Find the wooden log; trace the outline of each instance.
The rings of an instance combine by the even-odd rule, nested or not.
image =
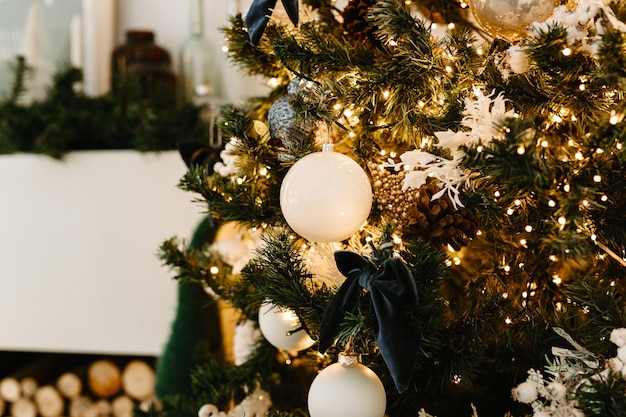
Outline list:
[[[37,389],[38,389],[39,385],[38,381],[34,377],[28,376],[21,379],[20,384],[23,398],[32,398]]]
[[[45,417],[59,417],[65,412],[65,403],[63,398],[57,389],[51,385],[45,385],[39,388],[38,388],[34,395],[34,400],[40,416]]]
[[[113,411],[112,407],[111,402],[105,399],[100,399],[94,403],[94,407],[96,412],[96,415],[100,417],[108,417],[113,414],[112,413]]]
[[[34,402],[30,399],[24,397],[19,399],[11,405],[11,417],[37,417],[37,408]]]
[[[91,398],[84,396],[80,396],[71,400],[68,407],[68,413],[69,417],[98,417],[98,410]]]
[[[83,355],[29,352],[18,356],[11,371],[0,375],[4,377],[12,377],[21,383],[25,378],[31,378],[35,380],[39,386],[53,383],[61,373],[74,368],[79,363],[85,360]]]
[[[15,402],[21,398],[21,386],[19,382],[16,378],[12,377],[7,377],[0,380],[0,398],[7,402],[11,403]]]
[[[83,384],[79,376],[72,372],[65,372],[57,378],[56,386],[61,395],[66,398],[71,400],[79,397],[82,393],[83,388]]]
[[[112,415],[115,417],[132,417],[135,405],[133,400],[129,396],[125,395],[121,395],[112,400]]]
[[[138,408],[142,411],[146,413],[148,413],[152,410],[161,410],[162,408],[162,404],[158,398],[154,397],[150,397],[150,398],[144,400],[139,403]]]
[[[87,376],[88,385],[91,392],[97,397],[108,398],[113,396],[119,393],[122,387],[121,378],[121,372],[118,366],[107,360],[97,360],[88,367]]]
[[[154,390],[156,379],[155,371],[146,362],[139,360],[133,360],[127,364],[122,373],[122,386],[125,393],[133,399],[141,401],[151,398],[154,394]]]

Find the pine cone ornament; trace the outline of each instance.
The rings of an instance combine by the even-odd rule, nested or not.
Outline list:
[[[409,238],[419,236],[428,239],[434,247],[440,249],[449,245],[455,250],[459,250],[464,246],[475,236],[477,225],[470,213],[465,207],[455,208],[449,197],[445,194],[433,201],[432,196],[442,190],[434,183],[423,184],[418,190],[413,203],[408,212],[410,223],[403,231],[404,236]]]
[[[368,44],[377,48],[380,44],[375,35],[376,27],[372,26],[366,19],[369,9],[376,4],[376,0],[350,0],[342,12],[343,21],[342,26],[343,31],[352,42]]]

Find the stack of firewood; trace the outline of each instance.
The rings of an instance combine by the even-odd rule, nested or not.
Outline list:
[[[154,400],[155,371],[144,359],[131,359],[121,365],[112,360],[100,358],[83,365],[72,371],[64,371],[51,378],[37,378],[27,374],[28,370],[19,370],[12,375],[0,377],[0,416],[23,417],[131,417],[136,407],[147,408]],[[45,364],[38,364],[41,368],[31,374],[41,376],[43,367],[54,368]]]

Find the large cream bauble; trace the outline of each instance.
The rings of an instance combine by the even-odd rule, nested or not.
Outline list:
[[[340,355],[339,361],[329,366],[317,375],[309,389],[308,398],[308,409],[311,417],[383,417],[386,409],[386,397],[383,385],[377,375],[367,367],[359,363],[354,356],[344,357]]]
[[[310,241],[321,242],[341,241],[349,237],[357,231],[368,218],[372,204],[372,188],[366,173],[354,160],[342,154],[331,151],[323,151],[306,155],[292,166],[283,180],[280,192],[280,204],[282,212],[287,222],[296,233]]]
[[[309,336],[306,331],[302,330],[291,333],[290,332],[301,328],[300,320],[292,310],[278,306],[269,301],[265,301],[260,308],[258,321],[261,332],[267,341],[275,347],[294,353],[308,348],[313,345],[314,341]]]
[[[534,22],[542,22],[552,14],[554,8],[559,5],[560,0],[469,0],[470,8],[479,25],[494,36],[501,36],[508,39],[513,40],[525,37],[527,26]]]

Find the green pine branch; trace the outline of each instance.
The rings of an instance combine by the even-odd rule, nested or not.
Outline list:
[[[62,68],[55,75],[46,95],[42,100],[27,104],[21,103],[27,92],[26,82],[29,70],[22,58],[17,59],[11,94],[5,99],[0,100],[0,153],[29,152],[46,154],[59,158],[69,152],[78,150],[133,149],[141,151],[156,151],[173,150],[182,142],[206,140],[210,132],[200,117],[201,108],[184,104],[173,107],[164,107],[156,93],[154,97],[144,98],[131,88],[125,96],[112,93],[99,97],[89,97],[80,92],[81,72],[71,68]]]

